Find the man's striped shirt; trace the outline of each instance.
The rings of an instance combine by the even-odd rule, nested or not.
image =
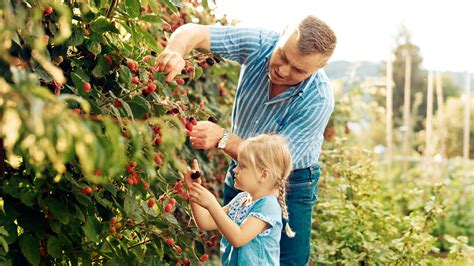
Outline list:
[[[232,113],[232,133],[244,139],[265,133],[281,134],[285,137],[289,145],[293,160],[293,169],[300,169],[309,167],[317,164],[323,140],[323,133],[334,107],[334,98],[330,82],[323,69],[315,73],[305,80],[273,98],[269,99],[271,84],[269,77],[269,61],[280,37],[278,33],[262,29],[254,28],[232,27],[212,26],[210,30],[211,40],[211,51],[227,59],[235,61],[242,65]],[[231,161],[231,170],[236,162]]]

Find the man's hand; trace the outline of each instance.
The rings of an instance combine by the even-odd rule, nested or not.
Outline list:
[[[198,121],[196,126],[195,124],[192,131],[189,131],[188,135],[190,136],[190,141],[193,147],[199,149],[204,149],[206,150],[215,148],[220,139],[222,138],[224,133],[224,129],[214,123],[207,121]]]
[[[171,49],[165,49],[157,58],[156,65],[157,71],[167,73],[166,82],[170,82],[174,79],[176,75],[180,74],[182,70],[185,66],[185,61],[180,53],[175,51]]]
[[[201,185],[197,183],[193,183],[189,193],[192,202],[198,204],[204,208],[208,209],[212,207],[212,206],[216,204],[220,207],[220,206],[215,197],[212,193]]]

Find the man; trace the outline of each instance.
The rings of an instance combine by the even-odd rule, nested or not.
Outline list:
[[[254,28],[208,26],[187,24],[179,28],[171,36],[167,46],[158,58],[158,70],[167,73],[167,81],[172,80],[185,66],[184,58],[193,48],[203,48],[242,65],[240,78],[233,107],[231,132],[207,121],[200,121],[189,134],[192,146],[199,149],[222,149],[233,158],[226,176],[224,191],[224,203],[227,204],[238,192],[233,186],[233,170],[236,165],[238,147],[242,140],[263,133],[272,133],[284,135],[291,149],[293,160],[293,171],[289,178],[287,204],[290,216],[289,223],[297,235],[293,238],[289,238],[283,232],[281,240],[281,255],[280,260],[282,265],[306,265],[309,258],[312,208],[317,198],[317,184],[320,173],[318,160],[323,139],[323,133],[334,107],[333,95],[329,79],[321,68],[325,65],[332,54],[336,44],[336,35],[324,22],[313,16],[306,16],[297,26],[286,29],[283,34]]]

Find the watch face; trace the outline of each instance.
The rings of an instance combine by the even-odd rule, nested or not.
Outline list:
[[[225,148],[226,144],[226,141],[221,140],[220,142],[219,140],[218,147],[220,149],[221,149]]]
[[[222,149],[224,149],[226,146],[228,137],[228,133],[224,128],[224,135],[218,143],[217,148]]]

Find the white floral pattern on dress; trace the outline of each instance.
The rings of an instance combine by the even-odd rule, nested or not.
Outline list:
[[[243,206],[246,201],[252,199],[248,193],[242,193],[242,196],[234,201],[232,203],[229,209],[228,216],[235,222],[239,225],[248,217],[249,212],[251,208],[255,203],[255,201],[250,204]],[[273,227],[275,223],[275,221],[258,213],[252,213],[252,217],[253,216],[264,221],[269,224]],[[258,234],[260,236],[266,236],[270,234],[272,228],[269,228]]]

